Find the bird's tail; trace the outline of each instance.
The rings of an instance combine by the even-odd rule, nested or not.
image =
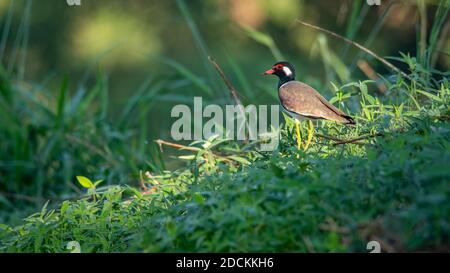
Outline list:
[[[352,125],[356,125],[356,121],[351,117],[346,115],[342,117],[345,119],[346,119],[346,124]]]

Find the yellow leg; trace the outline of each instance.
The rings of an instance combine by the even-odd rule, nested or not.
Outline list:
[[[297,147],[299,151],[301,148],[302,141],[300,129],[300,120],[299,122],[296,118],[295,122],[297,137]],[[299,157],[298,155],[297,157]]]
[[[314,128],[313,123],[311,120],[309,120],[308,135],[306,144],[304,150],[306,151],[311,143],[314,132]]]

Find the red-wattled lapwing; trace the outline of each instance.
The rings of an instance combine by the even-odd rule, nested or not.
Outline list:
[[[308,138],[305,147],[305,151],[307,150],[311,142],[314,130],[312,120],[321,119],[347,124],[355,124],[353,118],[343,112],[328,102],[318,91],[306,84],[295,80],[295,70],[292,64],[285,62],[277,62],[274,66],[263,74],[268,75],[275,75],[279,77],[278,90],[279,98],[282,106],[285,111],[296,120],[297,142],[299,150],[301,147],[301,137],[299,125],[301,120],[309,120]]]

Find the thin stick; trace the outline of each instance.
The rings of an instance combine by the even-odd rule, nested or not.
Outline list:
[[[162,151],[162,145],[164,145],[176,148],[182,150],[187,150],[191,151],[196,152],[200,151],[200,149],[195,147],[191,147],[174,143],[169,142],[159,139],[155,141],[160,147]],[[220,158],[228,162],[232,162],[232,160],[224,156],[216,154],[211,152],[212,155],[216,157]]]
[[[391,63],[387,61],[372,51],[366,48],[360,44],[342,36],[336,33],[318,26],[310,24],[301,20],[297,19],[296,21],[301,24],[312,28],[321,31],[334,37],[342,40],[360,49],[368,54],[372,56],[391,69],[400,74],[414,83],[414,79],[413,79],[408,75],[396,67]]]
[[[198,152],[200,150],[199,148],[191,147],[179,144],[169,142],[159,139],[155,141],[160,147],[161,149],[163,144],[164,145],[172,147],[179,149],[192,151],[194,152]]]
[[[343,141],[344,140],[334,137],[320,134],[316,134],[317,137],[323,138],[329,140],[331,140],[337,142]]]
[[[228,88],[231,94],[237,105],[242,105],[242,103],[239,98],[236,89],[226,77],[223,71],[216,61],[210,55],[208,58],[220,75],[222,79]]]
[[[236,105],[241,106],[243,105],[241,101],[238,96],[238,93],[236,89],[227,78],[224,73],[219,64],[215,61],[213,57],[209,56],[208,58],[209,60],[218,72],[224,82],[229,90],[236,104]],[[246,116],[244,111],[239,107],[240,113],[243,119],[244,119],[245,124],[249,129]],[[249,131],[249,135],[250,139],[253,139],[252,133],[250,129]],[[247,142],[247,140],[244,141]]]
[[[366,76],[370,79],[375,81],[379,91],[383,94],[386,94],[388,88],[387,88],[385,84],[379,81],[379,78],[376,73],[370,66],[367,61],[361,59],[357,61],[357,65]]]
[[[346,139],[348,140],[341,139],[334,137],[320,134],[316,134],[316,136],[325,139],[336,142],[332,145],[352,144],[359,145],[363,145],[366,143],[359,142],[359,141],[370,138],[383,135],[381,133],[373,135],[365,136],[353,139]]]
[[[359,141],[376,137],[385,135],[382,133],[377,133],[375,134],[369,135],[356,138],[347,140],[345,140],[334,143],[335,147],[337,145],[347,144],[350,144],[355,143]]]
[[[140,170],[139,175],[139,184],[141,188],[141,190],[145,191],[144,192],[148,190],[148,189],[145,184],[145,181],[143,176],[143,172],[144,171]]]

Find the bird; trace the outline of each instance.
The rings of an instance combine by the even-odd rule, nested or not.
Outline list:
[[[295,119],[297,138],[297,146],[300,151],[302,142],[300,131],[300,122],[303,120],[309,120],[308,137],[304,149],[306,151],[310,145],[314,131],[312,120],[325,120],[332,121],[349,125],[355,125],[356,123],[354,119],[331,104],[316,90],[305,83],[295,80],[296,74],[294,66],[290,63],[285,61],[281,61],[274,64],[272,68],[264,72],[264,75],[275,75],[279,78],[278,87],[278,96],[282,107],[285,112]]]

